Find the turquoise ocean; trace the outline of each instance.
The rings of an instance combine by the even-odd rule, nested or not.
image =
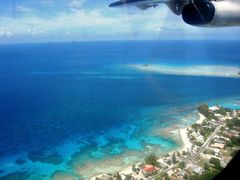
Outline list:
[[[219,104],[223,106],[236,109],[240,108],[240,78],[211,77],[201,76],[167,75],[149,72],[144,72],[127,67],[128,64],[158,64],[177,67],[186,66],[205,65],[240,67],[240,41],[110,41],[108,42],[85,42],[22,44],[0,45],[0,179],[15,177],[19,179],[50,179],[54,173],[61,171],[74,175],[75,177],[87,179],[91,176],[103,172],[113,172],[132,164],[143,160],[144,156],[151,153],[163,154],[181,147],[181,143],[176,134],[171,135],[168,131],[187,126],[195,122],[199,118],[195,108],[202,103],[213,105]]]

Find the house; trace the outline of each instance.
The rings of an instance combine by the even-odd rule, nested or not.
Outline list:
[[[197,174],[201,175],[203,172],[203,171],[202,167],[198,166],[197,166],[193,168],[192,171]]]
[[[230,138],[234,136],[235,135],[229,132],[223,132],[224,135]]]
[[[215,116],[219,118],[220,118],[224,117],[220,114],[216,113]]]
[[[225,141],[226,142],[230,140],[231,139],[226,137],[220,136],[219,139]]]
[[[205,141],[204,142],[204,137],[200,135],[201,136],[198,136],[196,137],[196,141],[201,142],[199,143],[204,143]]]
[[[184,177],[182,175],[178,174],[171,174],[173,175],[169,178],[172,180],[184,180]]]
[[[233,118],[237,118],[238,116],[238,114],[236,110],[233,110],[232,115]]]
[[[223,119],[219,119],[218,123],[222,125],[224,124],[226,120],[222,118]]]
[[[209,123],[212,128],[215,128],[219,125],[214,121],[210,121]]]
[[[196,132],[192,132],[192,134],[191,134],[194,138],[198,137],[198,134]]]
[[[224,144],[226,141],[219,138],[215,138],[214,141],[216,143]]]
[[[216,155],[217,154],[220,152],[220,149],[212,148],[208,148],[214,151]]]
[[[214,111],[219,110],[219,106],[213,106],[209,107],[209,110]]]
[[[234,136],[238,136],[239,134],[239,132],[235,130],[230,130],[230,134],[231,132]]]
[[[213,148],[224,149],[225,145],[226,144],[217,143],[213,143],[215,144],[212,144],[209,146]]]
[[[211,129],[211,126],[207,125],[203,125],[205,126],[202,126],[202,128]]]
[[[147,177],[155,174],[157,171],[156,167],[152,165],[146,165],[141,169],[143,170],[141,170],[144,176]]]

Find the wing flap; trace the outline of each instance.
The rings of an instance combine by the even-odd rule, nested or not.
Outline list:
[[[151,7],[152,6],[146,5],[138,5],[135,7],[137,7],[142,10],[145,10]]]

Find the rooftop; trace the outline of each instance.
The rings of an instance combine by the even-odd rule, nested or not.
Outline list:
[[[150,173],[156,170],[156,168],[152,165],[145,165],[143,169],[144,171]]]

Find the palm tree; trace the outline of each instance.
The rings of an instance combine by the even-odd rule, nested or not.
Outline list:
[[[121,175],[117,172],[118,173],[114,174],[114,178],[117,180],[122,180],[122,179]]]

